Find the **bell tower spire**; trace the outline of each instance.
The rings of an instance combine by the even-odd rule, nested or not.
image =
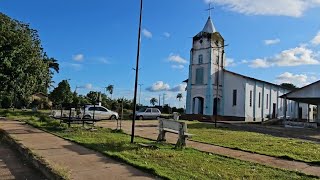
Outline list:
[[[211,33],[215,33],[216,31],[216,30],[211,19],[211,12],[214,8],[215,7],[211,7],[211,3],[209,3],[209,8],[205,10],[208,11],[209,14],[208,19],[202,31],[202,32]]]

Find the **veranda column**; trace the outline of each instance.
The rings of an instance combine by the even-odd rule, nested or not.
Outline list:
[[[320,104],[318,104],[317,107],[317,122],[320,122]]]
[[[286,122],[287,118],[287,100],[285,96],[284,101],[284,122]]]

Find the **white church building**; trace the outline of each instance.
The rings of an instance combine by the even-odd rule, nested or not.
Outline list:
[[[193,37],[193,42],[190,57],[189,76],[187,81],[186,114],[217,115],[225,117],[231,120],[241,120],[251,122],[260,122],[269,119],[283,117],[284,113],[284,100],[279,97],[290,92],[290,90],[276,84],[260,80],[229,71],[225,69],[226,63],[226,57],[224,49],[225,45],[224,39],[219,32],[217,32],[210,17],[209,17],[202,31]],[[306,104],[300,103],[298,108],[298,103],[290,100],[287,100],[287,118],[306,119],[312,122],[313,116],[313,107]]]

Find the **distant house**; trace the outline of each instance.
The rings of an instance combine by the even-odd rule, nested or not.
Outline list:
[[[41,92],[36,92],[38,93],[34,93],[33,96],[32,94],[30,98],[32,103],[33,102],[36,100],[40,102],[39,106],[37,106],[41,109],[45,108],[46,106],[51,107],[52,107],[52,101],[50,101],[47,95]]]

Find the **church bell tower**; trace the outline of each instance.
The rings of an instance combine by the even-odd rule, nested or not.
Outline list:
[[[209,16],[207,21],[202,31],[193,37],[193,41],[192,48],[190,52],[190,58],[189,75],[187,89],[187,99],[186,110],[187,114],[195,114],[212,115],[219,114],[220,109],[223,109],[221,104],[222,100],[223,76],[223,70],[225,66],[224,40],[220,33],[216,31],[210,16]]]

